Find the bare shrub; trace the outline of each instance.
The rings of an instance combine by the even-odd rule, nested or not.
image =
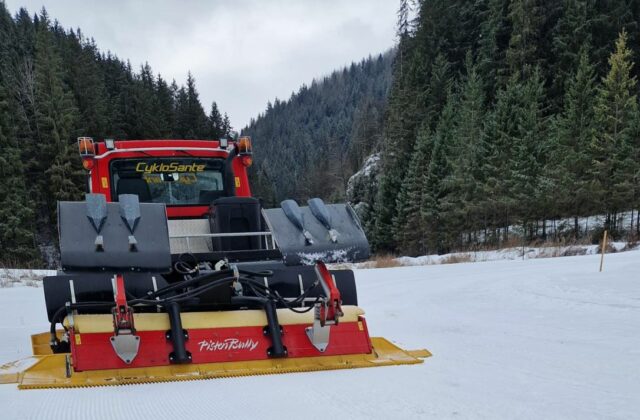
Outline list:
[[[614,253],[618,252],[617,249],[613,246],[611,242],[607,242],[607,247],[606,245],[605,253]],[[602,248],[601,244],[600,246],[600,250]]]
[[[375,268],[385,268],[398,267],[403,265],[391,254],[379,254],[374,257]]]
[[[0,269],[0,288],[5,288],[12,287],[15,283],[19,281],[9,270],[5,269]]]
[[[465,254],[452,254],[447,256],[442,259],[440,263],[443,264],[450,264],[463,263],[472,262],[473,260],[472,255],[467,253],[463,253]]]
[[[568,246],[564,251],[559,254],[559,256],[577,256],[586,255],[587,251],[587,248],[583,247],[572,246]]]
[[[639,243],[637,238],[635,238],[633,239],[628,241],[624,247],[621,251],[628,251],[636,249],[638,247]]]

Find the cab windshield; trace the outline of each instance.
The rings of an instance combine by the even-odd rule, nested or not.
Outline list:
[[[217,158],[142,158],[133,159],[114,160],[111,164],[111,173],[114,202],[120,194],[137,194],[141,202],[164,203],[168,205],[209,205],[213,200],[227,195],[225,190],[224,175],[224,160]]]

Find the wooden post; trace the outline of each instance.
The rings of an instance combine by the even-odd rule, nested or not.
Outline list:
[[[603,266],[604,255],[606,250],[607,242],[607,230],[604,231],[604,232],[601,251],[601,256],[600,267],[599,271],[602,272]]]

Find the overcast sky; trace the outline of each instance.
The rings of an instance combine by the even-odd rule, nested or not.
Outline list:
[[[86,37],[93,37],[102,51],[110,50],[122,59],[129,59],[136,70],[146,61],[167,80],[175,79],[180,84],[184,84],[188,70],[194,75],[205,111],[209,113],[211,102],[215,100],[222,111],[229,113],[234,128],[240,129],[266,108],[266,102],[275,98],[286,99],[304,83],[328,74],[333,70],[369,55],[380,53],[394,46],[397,0],[219,0],[201,1],[191,0],[175,1],[23,0],[5,0],[13,15],[21,7],[26,7],[31,14],[45,6],[51,18],[57,19],[64,28],[80,28]]]

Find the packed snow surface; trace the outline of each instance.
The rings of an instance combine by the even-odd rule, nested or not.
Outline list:
[[[409,419],[413,418],[566,419],[637,419],[640,408],[640,251],[606,255],[603,273],[598,273],[599,255],[360,270],[356,270],[360,305],[366,310],[371,335],[383,336],[408,349],[427,347],[435,355],[420,365],[171,383],[85,389],[18,391],[15,385],[0,385],[0,404],[3,419],[65,418],[74,419],[151,418],[155,419],[272,418],[352,418]],[[48,329],[41,287],[18,286],[0,289],[0,361],[11,361],[30,354],[29,334]]]

